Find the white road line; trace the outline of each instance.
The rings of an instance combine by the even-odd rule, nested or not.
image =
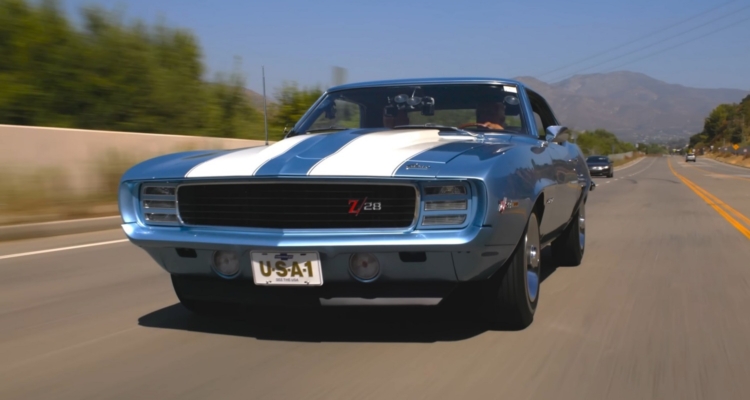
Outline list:
[[[99,246],[118,243],[128,242],[128,239],[120,239],[111,241],[94,243],[82,245],[72,246],[31,252],[12,254],[8,255],[0,256],[0,260],[8,259],[26,256],[56,252],[90,247]]]
[[[626,175],[625,177],[631,177],[632,176],[639,174],[648,170],[656,163],[656,159],[655,159],[651,161],[651,163],[641,170],[636,172],[631,173],[630,175]],[[609,183],[624,178],[624,177],[619,177],[621,178],[616,178],[612,180],[608,180],[603,183]],[[641,159],[642,160],[645,159],[645,156],[638,161],[639,163]]]
[[[635,161],[628,165],[626,165],[623,167],[617,167],[615,168],[615,172],[617,172],[630,167],[636,165],[646,158],[647,157],[640,157],[639,159]]]
[[[648,170],[655,164],[656,160],[655,158],[650,164],[643,169],[637,172],[632,173],[630,176],[637,175],[644,172]]]

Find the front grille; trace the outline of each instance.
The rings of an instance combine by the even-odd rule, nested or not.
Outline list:
[[[199,184],[180,186],[177,193],[179,216],[188,225],[263,228],[300,229],[375,228],[403,228],[411,226],[415,218],[417,203],[416,187],[403,185],[350,184],[251,183],[232,183],[228,184]]]

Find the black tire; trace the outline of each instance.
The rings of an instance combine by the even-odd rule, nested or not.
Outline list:
[[[227,317],[237,315],[240,310],[239,305],[225,302],[211,301],[188,298],[185,296],[181,288],[179,279],[172,275],[171,276],[172,283],[176,295],[181,304],[188,310],[194,314],[207,317]]]
[[[537,215],[533,212],[528,221],[522,237],[513,254],[508,261],[487,283],[485,290],[485,303],[484,318],[493,328],[506,329],[523,329],[529,326],[533,321],[539,298],[541,278],[541,250]]]
[[[559,266],[577,266],[581,264],[585,250],[585,209],[586,205],[584,200],[570,223],[559,237],[552,242],[552,253],[556,261]]]

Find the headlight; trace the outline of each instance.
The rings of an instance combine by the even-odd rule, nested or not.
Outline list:
[[[427,211],[432,211],[455,210],[466,210],[468,204],[467,200],[460,200],[456,201],[448,200],[442,201],[426,201],[424,209]]]
[[[173,226],[179,224],[176,206],[176,186],[162,183],[150,183],[142,185],[140,200],[141,204],[142,218],[145,223],[149,225],[164,225]]]
[[[450,186],[433,186],[425,188],[425,195],[439,195],[446,194],[450,195],[455,194],[466,195],[466,187],[459,185],[452,185]]]
[[[151,209],[155,208],[160,209],[158,208],[165,209],[174,209],[176,205],[177,204],[173,201],[148,200],[144,200],[143,203],[144,208]]]
[[[464,223],[466,219],[466,214],[462,214],[460,215],[439,215],[425,216],[423,220],[423,225],[429,226],[432,225],[459,225]]]
[[[145,218],[147,222],[151,222],[160,223],[160,222],[175,223],[178,221],[176,215],[172,214],[145,213]]]
[[[468,182],[446,181],[448,182],[431,182],[425,185],[422,190],[423,195],[422,199],[420,221],[419,227],[431,229],[457,229],[462,227],[468,222],[470,215],[474,210],[471,187]]]
[[[144,186],[143,194],[148,195],[155,195],[174,196],[176,188],[172,186]]]

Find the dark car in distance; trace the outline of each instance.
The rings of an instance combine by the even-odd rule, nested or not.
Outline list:
[[[614,170],[613,161],[609,157],[605,156],[593,155],[595,156],[589,156],[586,160],[587,165],[591,176],[605,176],[609,178],[614,177]]]

